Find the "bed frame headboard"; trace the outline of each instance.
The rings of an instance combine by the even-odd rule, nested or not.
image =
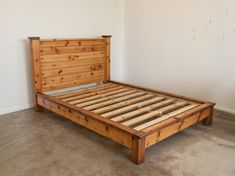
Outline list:
[[[65,88],[81,85],[97,82],[104,82],[110,79],[110,35],[103,35],[102,37],[96,38],[74,39],[40,39],[40,37],[29,37],[31,47],[32,55],[33,70],[35,90],[37,94],[38,93]]]

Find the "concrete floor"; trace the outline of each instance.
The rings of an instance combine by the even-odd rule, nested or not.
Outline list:
[[[125,176],[138,176],[151,175],[155,176],[159,175],[166,176],[195,176],[235,176],[235,115],[216,111],[214,115],[214,122],[212,126],[208,127],[204,126],[200,123],[181,132],[169,138],[150,148],[146,152],[146,160],[144,164],[138,166],[129,161],[130,151],[126,148],[78,125],[55,114],[48,111],[41,113],[37,113],[31,109],[0,116],[0,176],[50,176],[105,175],[112,176],[116,175]]]

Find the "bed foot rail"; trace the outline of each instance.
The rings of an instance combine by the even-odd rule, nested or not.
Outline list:
[[[136,164],[140,164],[144,162],[145,158],[145,139],[143,138],[144,139],[139,139],[139,138],[134,136],[133,138],[132,147],[132,156],[131,160]]]

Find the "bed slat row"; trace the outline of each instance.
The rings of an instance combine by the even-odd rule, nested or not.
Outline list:
[[[62,94],[58,94],[52,95],[55,97],[70,104],[93,112],[100,115],[105,118],[108,118],[114,122],[118,122],[125,126],[127,126],[139,131],[147,128],[160,122],[198,106],[198,104],[192,102],[176,99],[175,99],[134,88],[108,83],[98,87],[93,87],[85,89],[78,91],[71,91],[67,93]]]

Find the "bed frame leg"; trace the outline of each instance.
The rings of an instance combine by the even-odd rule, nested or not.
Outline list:
[[[37,104],[34,106],[34,110],[37,112],[42,112],[43,111],[43,107]]]
[[[133,137],[132,148],[132,161],[136,164],[140,164],[144,162],[145,158],[145,141],[144,137],[143,139],[136,138],[138,137]]]
[[[207,126],[211,125],[212,124],[213,116],[213,109],[214,111],[213,107],[211,108],[210,109],[210,115],[206,118],[203,120],[203,124]]]
[[[42,112],[43,111],[43,107],[42,106],[38,104],[37,99],[37,95],[35,95],[35,103],[34,110],[37,112]]]

